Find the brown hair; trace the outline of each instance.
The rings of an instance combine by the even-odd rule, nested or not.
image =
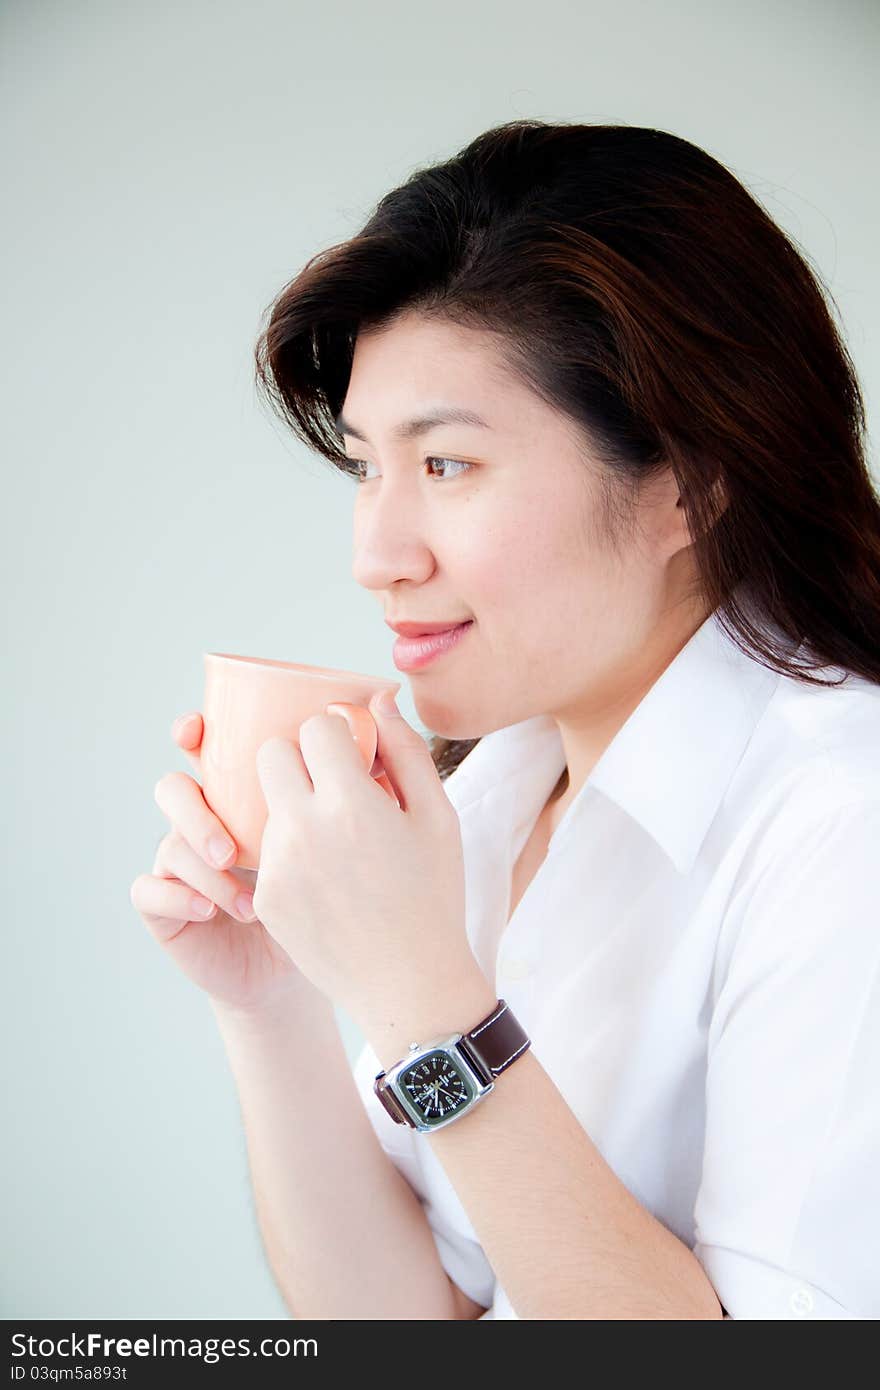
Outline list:
[[[841,684],[807,674],[830,665],[880,684],[880,503],[867,467],[865,409],[853,363],[823,294],[838,307],[814,268],[733,174],[704,150],[666,131],[632,126],[513,120],[482,133],[453,158],[417,171],[381,199],[360,233],[313,256],[273,302],[255,349],[257,386],[300,440],[345,473],[351,469],[334,424],[346,394],[358,328],[383,328],[406,309],[497,334],[510,364],[543,400],[578,424],[603,470],[602,497],[607,533],[617,541],[627,530],[641,483],[671,466],[688,520],[700,595],[738,647],[767,666],[808,684]],[[443,778],[478,741],[433,738],[428,746]],[[792,651],[802,643],[809,660],[798,666]]]

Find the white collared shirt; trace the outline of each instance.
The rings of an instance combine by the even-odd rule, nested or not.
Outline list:
[[[481,969],[527,1030],[535,1055],[619,1179],[651,1213],[696,1253],[729,1318],[878,1318],[880,1302],[880,686],[850,674],[840,688],[813,688],[774,672],[739,650],[712,614],[678,653],[611,741],[551,836],[548,853],[507,924],[513,866],[566,762],[556,722],[543,714],[485,735],[443,784],[460,817],[465,865],[468,938]],[[356,1083],[379,1140],[422,1201],[447,1274],[495,1319],[518,1317],[427,1137],[392,1121],[372,1091],[381,1062],[367,1043],[353,1064]],[[839,679],[842,667],[812,673]]]

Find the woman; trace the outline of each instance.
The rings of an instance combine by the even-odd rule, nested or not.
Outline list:
[[[182,926],[185,884],[230,907],[242,880],[206,869],[200,850],[216,827],[194,780],[165,785],[159,800],[175,827],[133,897],[151,928],[212,998],[242,1099],[261,1224],[275,1275],[295,1316],[406,1318],[877,1317],[880,1292],[871,1262],[880,1228],[871,1182],[880,1156],[880,1116],[871,1075],[880,1026],[874,856],[880,825],[880,509],[865,461],[865,411],[852,364],[812,271],[743,185],[706,152],[662,130],[517,120],[484,133],[452,160],[421,170],[383,198],[361,233],[313,258],[277,298],[257,347],[258,381],[298,438],[356,481],[353,572],[393,624],[464,626],[437,654],[401,639],[394,658],[407,674],[461,845],[462,927],[479,972],[467,971],[444,916],[386,947],[438,982],[436,1003],[407,1009],[392,991],[362,1010],[367,1040],[351,1076],[333,1019],[334,975],[291,923],[295,892],[261,892],[249,946],[230,917]],[[484,1023],[498,1006],[515,1018],[527,1041],[479,1102],[429,1135],[402,1123],[378,1082],[417,1034],[421,1047]],[[379,756],[403,791],[414,731],[380,719]],[[323,725],[301,747],[312,775],[337,734]],[[438,818],[437,862],[458,874],[447,824]],[[197,769],[198,719],[182,744]],[[424,856],[433,902],[443,876]]]

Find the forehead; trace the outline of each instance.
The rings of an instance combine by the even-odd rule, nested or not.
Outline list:
[[[436,415],[436,422],[504,432],[522,430],[549,410],[519,377],[503,355],[503,343],[498,335],[409,314],[384,328],[363,330],[357,334],[350,379],[336,428],[357,437],[373,433],[403,439],[423,433],[422,424]]]

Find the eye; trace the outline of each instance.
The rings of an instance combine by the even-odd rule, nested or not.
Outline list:
[[[361,469],[369,466],[365,460],[348,458],[346,462],[345,472],[359,484],[373,480],[363,476]],[[425,465],[442,464],[450,464],[454,467],[466,471],[470,470],[473,466],[469,463],[440,456],[428,456],[424,461]],[[430,477],[437,478],[438,474],[431,472]]]
[[[455,468],[467,471],[473,466],[469,463],[444,457],[430,456],[424,461],[429,465],[434,463],[445,464],[450,464]],[[431,477],[438,476],[432,472]]]

